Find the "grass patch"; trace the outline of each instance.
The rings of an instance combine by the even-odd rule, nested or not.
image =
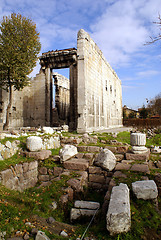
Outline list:
[[[149,147],[152,145],[161,146],[161,134],[156,134],[155,136],[149,139],[147,139],[147,141],[146,146]]]
[[[25,157],[24,157],[21,155],[17,153],[18,154],[13,155],[11,158],[0,161],[0,171],[1,171],[10,167],[10,166],[14,166],[19,163],[28,162],[34,161],[33,160],[33,158]]]
[[[123,143],[127,143],[130,144],[130,132],[127,132],[126,131],[118,133],[116,140]]]

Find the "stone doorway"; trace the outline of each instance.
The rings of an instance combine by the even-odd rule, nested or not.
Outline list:
[[[77,51],[74,47],[70,49],[58,50],[45,53],[44,52],[40,58],[41,69],[45,74],[45,87],[46,95],[45,93],[46,98],[45,103],[45,126],[61,125],[63,120],[69,125],[70,130],[75,130],[77,127]],[[69,68],[69,83],[70,99],[68,104],[68,99],[65,105],[61,103],[65,102],[64,95],[59,93],[61,86],[59,86],[68,82],[64,78],[64,83],[62,78],[58,75],[52,73],[57,69],[63,69],[65,68]],[[55,106],[60,109],[55,109],[55,113],[53,110],[53,78],[54,76],[55,94],[56,94],[55,101]],[[58,78],[62,83],[58,85]],[[67,90],[68,89],[64,88],[66,93],[67,98]],[[62,109],[67,105],[67,109]],[[59,98],[61,94],[62,98]]]

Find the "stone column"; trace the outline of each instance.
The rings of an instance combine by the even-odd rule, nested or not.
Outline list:
[[[130,142],[132,146],[131,152],[132,151],[134,153],[139,154],[147,152],[149,150],[145,147],[146,141],[146,134],[140,133],[131,133],[130,138]]]
[[[52,77],[51,70],[49,67],[45,69],[45,124],[46,126],[50,126],[50,125],[52,121],[52,113],[51,115],[52,109]]]
[[[70,119],[69,126],[70,130],[76,130],[77,126],[77,65],[75,64],[76,65],[71,65],[70,68],[70,109],[69,113]]]

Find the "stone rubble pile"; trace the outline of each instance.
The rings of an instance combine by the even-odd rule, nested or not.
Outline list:
[[[28,151],[24,152],[25,156],[36,158],[35,164],[37,170],[31,168],[30,163],[19,164],[0,173],[1,177],[1,183],[9,188],[21,191],[25,189],[27,185],[30,186],[26,177],[28,175],[30,179],[32,174],[28,173],[26,169],[30,170],[34,170],[35,178],[36,180],[32,186],[39,180],[41,188],[50,185],[53,181],[57,181],[64,175],[68,176],[74,172],[78,175],[66,181],[68,186],[64,189],[64,193],[60,198],[60,203],[65,207],[69,201],[73,201],[73,200],[77,194],[83,192],[86,185],[98,191],[108,189],[105,196],[104,203],[102,207],[102,211],[107,212],[106,218],[107,220],[107,230],[113,235],[129,231],[131,226],[130,204],[129,191],[127,185],[122,183],[118,186],[116,186],[115,178],[128,178],[125,170],[145,174],[142,178],[143,180],[132,183],[132,191],[137,198],[147,200],[152,199],[156,199],[158,195],[158,189],[161,189],[161,177],[156,176],[158,187],[153,180],[148,180],[146,175],[154,165],[149,161],[150,151],[145,148],[145,135],[136,133],[138,134],[131,134],[132,153],[128,148],[128,145],[107,146],[103,149],[97,146],[89,146],[88,143],[94,142],[98,141],[97,136],[89,136],[89,134],[85,134],[81,137],[73,137],[66,139],[65,137],[61,137],[62,141],[61,140],[62,147],[59,153],[59,156],[53,156],[53,161],[60,161],[61,166],[50,169],[46,167],[39,167],[39,161],[49,158],[51,155],[51,151],[45,149],[52,148],[56,148],[60,147],[60,140],[59,136],[29,136],[27,139],[27,145]],[[71,210],[70,217],[71,222],[77,221],[83,217],[89,216],[92,217],[100,207],[100,204],[95,202],[79,201],[75,201],[74,206]],[[12,149],[14,145],[17,152],[19,141],[16,140],[12,143],[8,141],[5,145],[0,144],[0,149],[1,155],[5,148]],[[38,240],[48,240],[44,234],[45,233],[37,233],[36,238]],[[60,235],[66,237],[67,237],[66,232],[62,230]],[[50,129],[44,128],[47,134],[50,134]],[[158,161],[155,165],[156,168],[161,168]],[[80,141],[84,141],[84,145],[78,146]]]

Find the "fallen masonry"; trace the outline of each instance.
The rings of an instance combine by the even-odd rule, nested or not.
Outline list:
[[[37,187],[40,188],[51,185],[55,181],[59,181],[63,175],[66,176],[73,176],[66,182],[68,186],[63,188],[64,193],[60,198],[60,203],[63,207],[65,209],[68,203],[74,200],[84,192],[84,187],[88,188],[89,187],[98,192],[103,192],[107,191],[105,196],[103,205],[100,207],[100,203],[84,201],[75,201],[70,213],[70,218],[71,222],[79,221],[83,217],[91,218],[98,212],[96,211],[102,212],[102,216],[107,213],[107,230],[113,235],[129,231],[131,224],[130,207],[129,190],[126,184],[120,183],[120,185],[116,186],[117,181],[120,182],[128,179],[130,172],[134,175],[138,173],[142,175],[142,181],[137,181],[131,184],[133,191],[137,198],[141,198],[145,200],[152,199],[156,199],[158,195],[158,191],[161,187],[161,181],[158,174],[156,177],[157,187],[154,181],[148,179],[148,175],[151,169],[152,165],[149,159],[150,152],[142,154],[135,154],[130,152],[127,146],[121,144],[117,147],[107,146],[103,149],[97,146],[91,146],[87,145],[94,142],[97,137],[92,135],[84,134],[83,136],[66,138],[60,137],[59,147],[62,143],[62,149],[74,149],[73,153],[69,156],[61,164],[60,160],[60,156],[51,156],[51,150],[41,150],[36,152],[24,151],[20,154],[24,154],[27,156],[34,157],[36,161],[29,163],[21,163],[1,172],[0,175],[2,184],[9,188],[22,191],[28,187],[32,187],[32,185],[29,185],[27,176],[30,180],[33,176],[33,172],[28,172],[28,170],[32,170],[32,165],[36,166],[34,172],[35,179],[33,183],[33,187],[39,180],[40,185]],[[56,161],[60,164],[51,169],[42,164],[44,160],[50,156],[51,161]],[[104,159],[108,165],[108,169],[105,168],[100,157],[102,153],[107,153],[108,159],[104,158]],[[61,229],[61,232],[64,236],[69,233]],[[159,169],[159,160],[155,165],[155,169]],[[10,147],[10,142],[5,143],[6,148]],[[42,140],[43,146],[44,142],[43,136],[39,136]],[[114,155],[108,148],[115,151]],[[84,143],[84,145],[79,145],[80,141]],[[88,139],[88,144],[85,144],[86,139]],[[60,151],[61,158],[63,159],[63,155]],[[23,180],[26,185],[23,187]],[[51,139],[53,136],[47,136]],[[109,168],[110,164],[112,165],[111,169]]]
[[[156,185],[154,181],[152,180],[146,180],[144,181],[137,181],[133,183],[132,184],[132,189],[137,198],[140,199],[148,200],[149,199],[156,199],[158,196],[158,190]]]
[[[118,234],[123,232],[127,232],[130,230],[131,224],[130,202],[129,195],[129,190],[126,184],[119,183],[121,184],[118,186],[113,187],[111,196],[108,210],[106,218],[107,222],[107,228],[110,233],[110,235],[113,235]]]
[[[76,200],[74,204],[74,208],[71,209],[70,217],[70,221],[73,222],[77,220],[77,221],[83,218],[84,217],[90,217],[95,215],[98,211],[100,207],[100,203],[96,202],[84,201],[80,201]]]

